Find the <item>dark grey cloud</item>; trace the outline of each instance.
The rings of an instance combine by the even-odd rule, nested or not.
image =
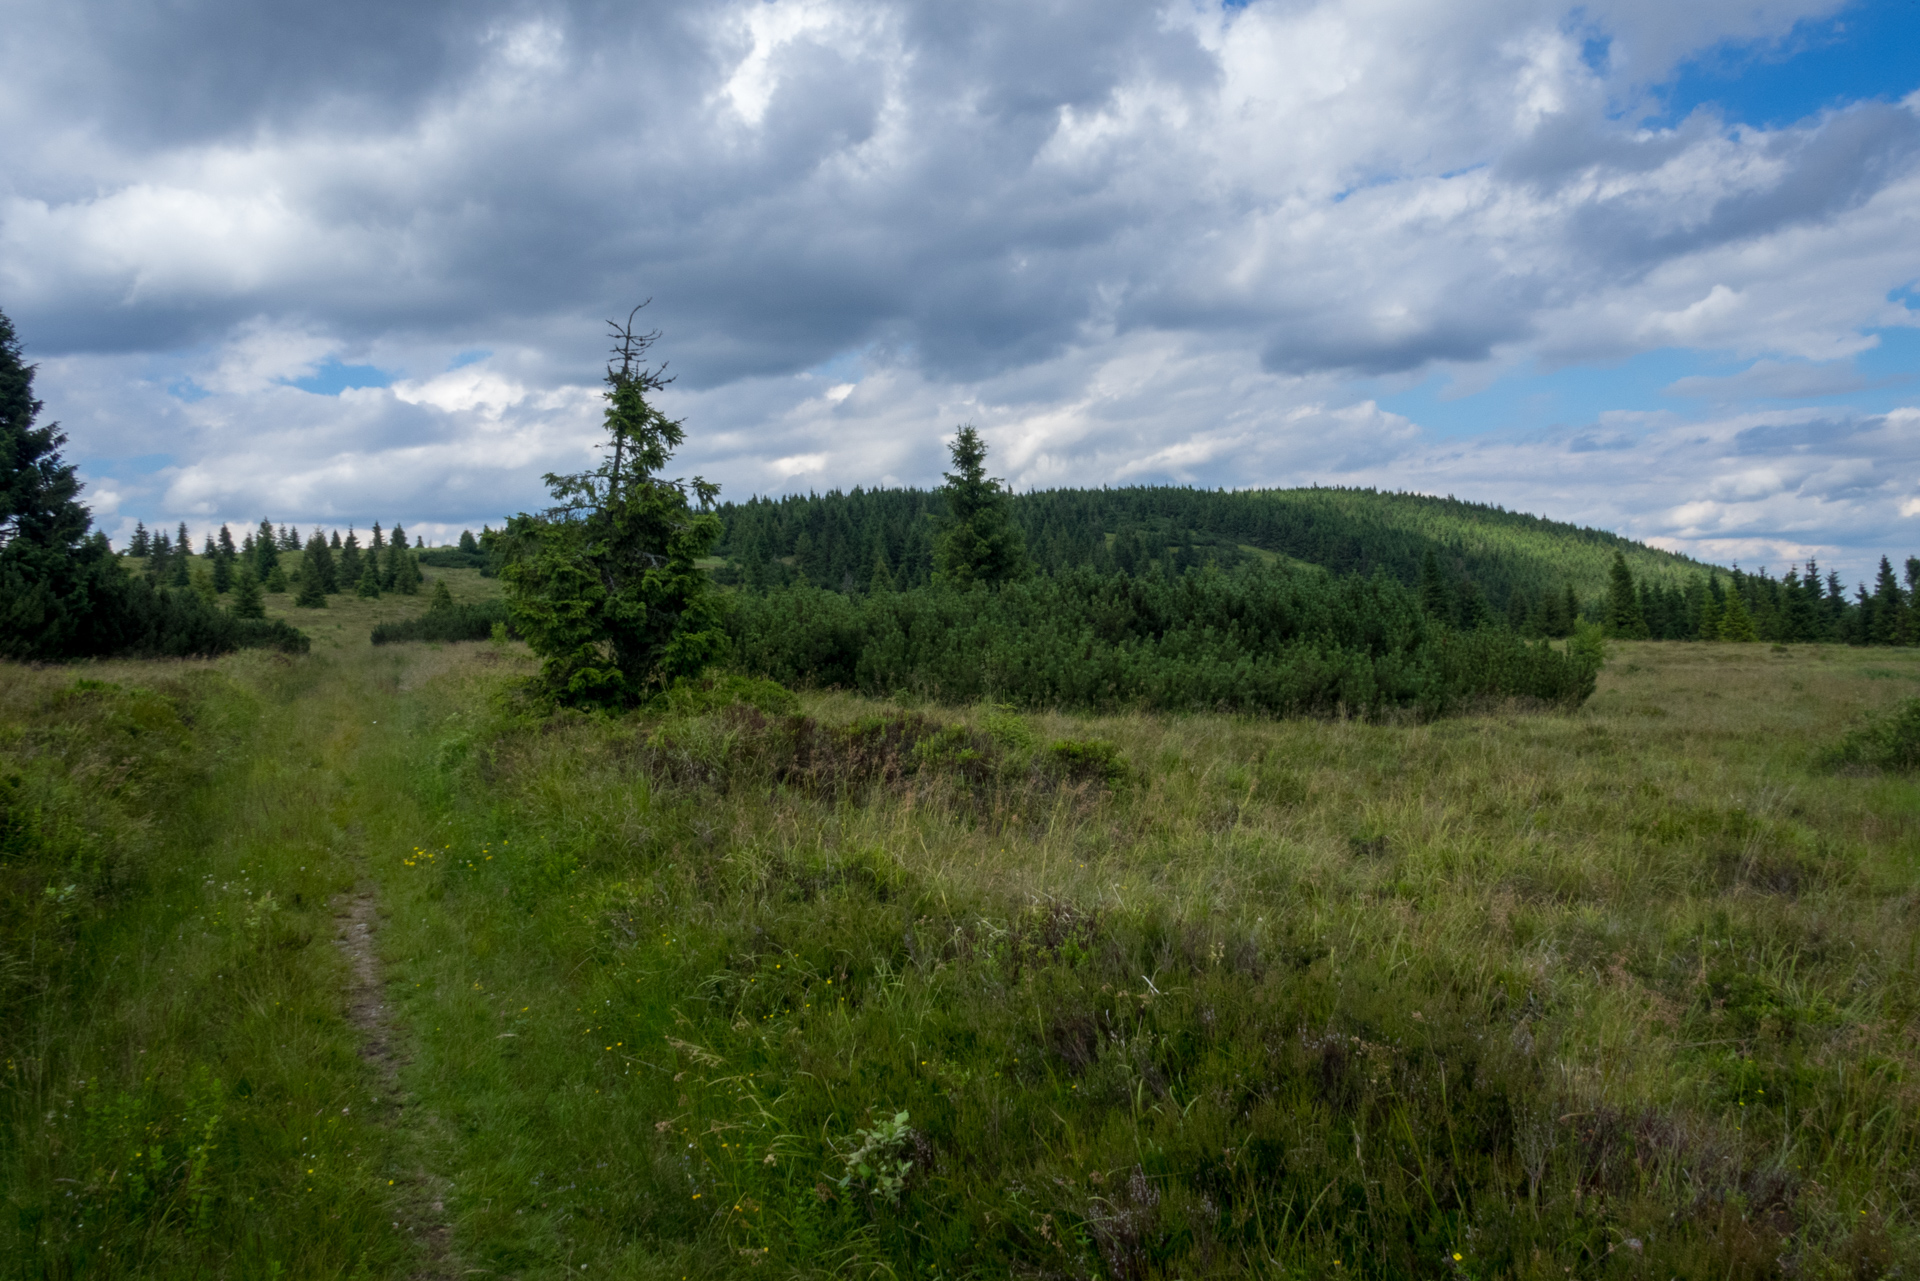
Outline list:
[[[650,295],[688,407],[714,415],[712,458],[738,485],[807,485],[815,477],[928,479],[939,449],[894,438],[971,416],[996,426],[1030,484],[1130,478],[1289,480],[1306,464],[1266,438],[1339,424],[1338,467],[1367,469],[1404,458],[1412,425],[1364,408],[1349,378],[1610,358],[1670,345],[1829,365],[1893,323],[1887,291],[1919,274],[1920,122],[1913,104],[1865,104],[1768,132],[1703,115],[1653,130],[1618,109],[1687,51],[1783,31],[1830,0],[1705,0],[1688,7],[1623,0],[1572,7],[1499,0],[1439,8],[1406,0],[1259,1],[1230,12],[1201,2],[780,0],[703,5],[533,2],[308,6],[79,0],[16,10],[0,41],[0,302],[65,382],[94,440],[131,441],[161,422],[184,462],[144,491],[204,508],[261,494],[304,503],[323,477],[385,477],[406,448],[443,494],[506,486],[503,472],[447,460],[472,430],[536,472],[590,435],[601,320]],[[393,390],[309,398],[285,385],[329,358],[388,370]],[[274,439],[285,478],[263,459],[220,479],[211,461],[262,418],[291,425]],[[1765,394],[1759,376],[1674,391],[1722,400]],[[1584,31],[1610,34],[1617,54],[1598,72],[1579,57]],[[133,381],[113,396],[79,390],[106,370]],[[446,371],[469,348],[491,351],[480,374]],[[188,405],[167,390],[192,383],[211,397]]]

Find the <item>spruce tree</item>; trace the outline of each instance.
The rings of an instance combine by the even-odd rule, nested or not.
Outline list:
[[[480,550],[479,544],[470,530],[463,530],[458,540],[458,550],[463,553],[478,554]]]
[[[394,591],[404,595],[415,595],[419,590],[423,581],[417,555],[399,544],[390,549],[390,555],[394,562]]]
[[[157,585],[165,582],[170,575],[171,545],[169,535],[163,530],[153,536],[145,569],[148,580]]]
[[[1892,645],[1899,642],[1905,601],[1889,558],[1883,555],[1880,559],[1872,598],[1867,640],[1869,644]]]
[[[180,527],[179,537],[175,544],[174,554],[171,560],[168,582],[174,587],[191,587],[192,553],[190,540],[183,521]]]
[[[282,594],[288,591],[287,578],[283,567],[276,561],[270,569],[264,583],[265,591],[271,594]]]
[[[504,536],[513,553],[504,571],[514,626],[542,661],[542,682],[557,701],[581,706],[628,707],[684,676],[694,676],[726,653],[727,640],[708,577],[696,564],[716,543],[722,526],[710,509],[719,489],[697,477],[690,482],[667,480],[660,474],[684,438],[683,427],[647,403],[647,394],[666,385],[666,379],[641,361],[657,334],[634,334],[631,314],[625,326],[615,326],[619,364],[607,367],[604,461],[590,472],[544,477],[556,504],[543,514],[514,516]]]
[[[136,528],[129,544],[128,556],[145,559],[151,552],[151,536],[142,521],[136,521]]]
[[[360,577],[362,555],[355,530],[351,527],[339,550],[337,573],[338,580],[343,589],[350,584],[357,586]]]
[[[304,608],[327,608],[327,603],[323,577],[312,561],[312,547],[309,543],[308,554],[299,572],[299,587],[294,600],[295,605]],[[320,548],[324,552],[324,542]]]
[[[961,425],[949,450],[954,470],[944,474],[947,484],[942,491],[947,507],[945,526],[935,547],[935,582],[963,589],[979,584],[994,585],[1026,574],[1028,565],[1022,532],[1011,516],[1008,492],[1003,481],[985,475],[986,445],[973,425]]]
[[[873,594],[884,594],[894,591],[894,579],[886,557],[884,549],[877,549],[866,589]]]
[[[245,619],[258,619],[266,617],[260,585],[251,563],[243,560],[239,565],[235,578],[229,610],[235,617]]]
[[[270,521],[263,519],[254,540],[254,565],[257,576],[265,582],[278,563],[279,549],[277,537]]]
[[[314,578],[318,583],[321,591],[329,594],[338,592],[337,572],[326,537],[316,529],[307,542],[302,565],[302,579]]]
[[[431,594],[428,609],[429,614],[453,610],[454,602],[444,579],[436,578],[434,584],[434,588]]]
[[[224,594],[232,588],[240,553],[235,545],[230,526],[222,523],[214,556],[214,577],[217,591]]]
[[[1648,627],[1640,605],[1634,580],[1621,552],[1617,550],[1609,574],[1608,610],[1606,620],[1607,634],[1612,637],[1630,639],[1645,639],[1648,635]]]
[[[1718,639],[1729,642],[1752,642],[1758,640],[1758,633],[1736,582],[1735,587],[1727,592],[1718,626]]]
[[[1710,576],[1700,609],[1696,638],[1703,641],[1716,641],[1720,639],[1720,627],[1724,612],[1724,595],[1716,574]]]
[[[388,551],[382,566],[382,588],[388,590],[396,590],[399,568],[404,560],[406,552],[405,532],[403,527],[396,523],[389,540]]]
[[[1570,581],[1565,585],[1565,595],[1564,604],[1567,622],[1567,634],[1571,634],[1581,620],[1582,614],[1579,602],[1574,588]]]
[[[123,580],[104,536],[89,534],[90,514],[78,499],[82,488],[74,465],[63,460],[61,450],[67,439],[55,423],[35,424],[43,403],[32,395],[35,367],[26,363],[12,322],[0,312],[0,656],[18,660],[45,661],[104,649],[107,617],[122,598]]]
[[[355,591],[360,598],[375,599],[381,595],[380,577],[374,556],[370,554],[362,558],[360,573]]]

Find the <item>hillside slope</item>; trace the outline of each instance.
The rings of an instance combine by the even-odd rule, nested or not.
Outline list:
[[[1013,498],[1034,561],[1045,571],[1081,564],[1137,570],[1169,560],[1175,568],[1211,561],[1224,564],[1255,554],[1279,555],[1342,573],[1384,571],[1405,583],[1414,583],[1430,550],[1451,574],[1472,579],[1497,610],[1517,591],[1531,598],[1571,587],[1584,602],[1600,598],[1615,551],[1623,552],[1638,582],[1679,586],[1711,567],[1607,532],[1451,498],[1341,488],[1217,491],[1170,487],[1133,488],[1038,491]],[[720,549],[749,581],[804,573],[811,583],[841,589],[866,586],[882,557],[897,586],[917,585],[929,578],[934,527],[943,502],[933,490],[859,490],[727,504],[720,511],[728,529]]]

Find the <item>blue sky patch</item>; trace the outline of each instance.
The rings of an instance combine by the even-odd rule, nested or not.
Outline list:
[[[388,387],[393,380],[390,375],[371,365],[346,365],[328,357],[313,374],[301,379],[287,380],[287,384],[305,392],[321,395],[336,395],[347,389]]]
[[[1920,331],[1902,328],[1876,331],[1880,344],[1852,360],[1821,363],[1736,359],[1725,354],[1664,347],[1612,365],[1516,371],[1478,392],[1450,397],[1451,380],[1438,372],[1412,389],[1375,395],[1378,404],[1443,437],[1575,427],[1596,423],[1605,411],[1665,412],[1689,417],[1716,403],[1755,410],[1817,405],[1867,414],[1884,413],[1913,399],[1915,370],[1920,370]]]
[[[1769,127],[1791,124],[1825,109],[1873,97],[1897,101],[1920,87],[1920,0],[1863,0],[1828,19],[1799,23],[1783,41],[1754,44],[1723,43],[1682,65],[1676,77],[1658,93],[1666,108],[1655,123],[1674,123],[1702,105],[1713,104],[1732,122]]]

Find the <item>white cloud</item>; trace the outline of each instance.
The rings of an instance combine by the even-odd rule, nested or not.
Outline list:
[[[0,61],[0,301],[42,353],[44,387],[127,514],[407,510],[453,522],[538,502],[537,472],[581,465],[597,422],[598,319],[650,294],[682,382],[670,396],[694,430],[687,457],[731,489],[934,481],[952,424],[977,420],[1016,483],[1066,485],[1138,478],[1239,485],[1343,478],[1526,499],[1655,537],[1848,546],[1905,510],[1858,469],[1909,467],[1907,453],[1833,453],[1741,408],[1754,400],[1844,391],[1878,330],[1916,323],[1898,292],[1920,277],[1920,101],[1862,104],[1782,128],[1756,129],[1704,113],[1655,129],[1634,111],[1679,61],[1726,42],[1777,41],[1839,0],[1703,0],[1699,3],[1357,0],[949,5],[915,0],[747,0],[618,16],[568,3],[382,6],[341,0],[338,24],[312,25],[297,5],[247,26],[195,11],[159,27],[111,0],[25,11]],[[1663,346],[1733,354],[1755,362],[1741,375],[1674,381],[1674,396],[1714,406],[1704,420],[1605,417],[1556,441],[1438,441],[1357,390],[1352,379],[1446,368],[1463,394],[1514,368],[1614,361]],[[379,363],[394,385],[320,398],[285,387],[331,360]],[[857,381],[792,376],[864,352]],[[170,455],[148,478],[111,471],[112,458]],[[1736,422],[1762,434],[1722,456],[1711,443]],[[477,346],[499,354],[449,372],[452,355]]]

